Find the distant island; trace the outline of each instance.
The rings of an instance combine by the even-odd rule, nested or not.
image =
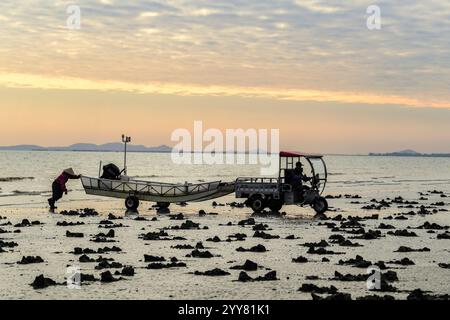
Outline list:
[[[450,153],[420,153],[413,150],[402,150],[404,151],[400,151],[388,153],[369,153],[369,156],[389,156],[408,157],[450,157]]]
[[[58,147],[44,147],[37,145],[22,145],[6,146],[0,147],[0,151],[68,151],[91,152],[122,152],[124,149],[124,145],[121,143],[110,143],[98,145],[96,144],[83,143],[79,143],[68,146]],[[168,146],[163,145],[156,147],[147,147],[143,145],[128,145],[127,150],[131,152],[144,152],[167,153],[172,152],[172,148]]]

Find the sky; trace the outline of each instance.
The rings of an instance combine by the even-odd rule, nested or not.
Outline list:
[[[134,142],[147,145],[174,144],[170,139],[171,133],[178,128],[192,129],[194,120],[202,120],[205,128],[280,129],[281,148],[330,153],[364,153],[413,149],[423,152],[450,152],[450,4],[449,0],[403,1],[239,0],[216,1],[167,0],[163,1],[75,0],[69,1],[19,0],[15,1],[3,0],[0,5],[0,145],[28,144],[65,145],[80,142],[106,143],[119,140],[123,132],[133,136]],[[367,26],[367,7],[375,3],[380,9],[381,21],[380,29],[370,30]],[[71,4],[80,7],[81,21],[79,30],[68,28],[66,20],[72,16],[66,10]]]

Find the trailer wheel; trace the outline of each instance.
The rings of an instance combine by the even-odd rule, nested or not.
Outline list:
[[[328,209],[328,203],[326,199],[322,197],[320,197],[316,199],[313,205],[313,209],[315,210],[317,214],[321,214],[325,213]]]
[[[169,208],[170,204],[171,203],[165,202],[157,202],[157,204],[156,204],[158,208],[162,209],[166,209]]]
[[[281,200],[277,200],[273,199],[269,202],[269,207],[272,212],[278,212],[282,209],[283,205],[283,202]]]
[[[139,206],[139,199],[137,197],[133,196],[129,196],[125,201],[125,205],[128,210],[137,210],[137,209]]]
[[[253,197],[255,198],[250,199],[250,206],[255,213],[259,213],[264,209],[265,205],[264,200],[260,197]]]

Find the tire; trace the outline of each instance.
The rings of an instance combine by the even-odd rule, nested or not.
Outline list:
[[[131,196],[125,200],[125,205],[128,210],[137,210],[137,209],[139,206],[139,199],[137,197]]]
[[[157,204],[156,204],[158,208],[163,209],[165,209],[169,208],[170,204],[171,203],[163,202],[157,202]]]
[[[264,200],[260,197],[255,197],[250,200],[250,206],[255,213],[259,213],[262,212],[265,206]]]
[[[272,212],[278,212],[282,209],[283,205],[283,202],[280,200],[276,200],[272,199],[269,203],[269,207]]]
[[[321,214],[325,213],[328,209],[328,203],[326,199],[322,197],[320,197],[316,199],[313,205],[313,209],[315,210],[317,214]]]

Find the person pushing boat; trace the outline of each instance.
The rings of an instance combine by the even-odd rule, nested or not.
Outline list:
[[[69,169],[64,170],[54,181],[52,185],[52,197],[48,199],[49,207],[50,205],[50,210],[52,211],[58,207],[55,207],[56,202],[62,198],[64,194],[68,195],[68,189],[67,191],[66,183],[71,179],[80,179],[82,175],[76,175],[73,169],[71,168],[67,168]]]

